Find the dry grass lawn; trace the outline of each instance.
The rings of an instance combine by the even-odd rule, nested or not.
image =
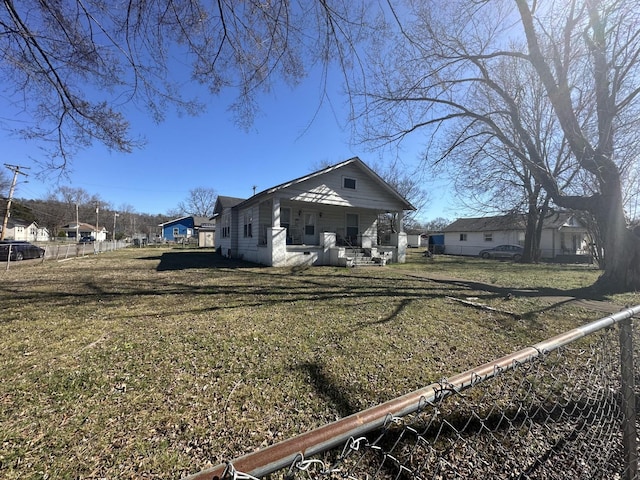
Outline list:
[[[157,249],[130,249],[76,260],[16,265],[0,274],[0,412],[0,478],[178,478],[389,399],[603,316],[575,305],[538,297],[539,289],[559,296],[592,284],[599,272],[589,268],[518,264],[440,256],[429,262],[414,250],[407,264],[365,269],[321,267],[302,269],[275,269],[225,261],[208,251]],[[524,289],[509,299],[498,289],[487,291],[478,284],[445,281],[447,277],[458,277],[495,286]],[[451,299],[471,297],[494,308],[517,313],[522,318],[474,308]],[[640,303],[640,295],[630,294],[610,299],[620,304]]]

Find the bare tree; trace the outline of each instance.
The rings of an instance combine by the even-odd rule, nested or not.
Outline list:
[[[128,2],[121,8],[102,0],[41,1],[37,0],[5,0],[0,5],[0,72],[5,97],[15,110],[27,112],[34,122],[18,131],[25,137],[39,140],[42,146],[50,145],[50,167],[63,168],[74,151],[97,140],[113,150],[128,152],[144,143],[142,139],[132,137],[126,114],[127,105],[147,109],[156,120],[161,121],[170,105],[191,114],[200,112],[204,106],[202,99],[185,97],[183,84],[193,79],[214,95],[231,89],[237,93],[236,99],[229,107],[239,125],[247,126],[258,109],[257,94],[269,91],[276,77],[294,85],[319,63],[325,66],[320,83],[326,81],[328,64],[333,60],[345,68],[355,65],[353,47],[361,38],[370,36],[367,2],[362,0],[350,2],[336,1],[309,2],[284,0],[229,2],[211,2],[203,0],[170,0],[163,2]]]
[[[188,198],[178,204],[178,210],[187,215],[206,217],[210,217],[213,216],[214,209],[217,198],[217,193],[214,189],[205,187],[198,187],[190,190]]]
[[[378,50],[379,56],[373,60],[375,85],[369,79],[365,106],[371,130],[364,131],[370,139],[373,131],[383,141],[399,140],[417,130],[430,130],[434,143],[443,129],[452,122],[480,126],[518,158],[557,207],[592,213],[603,235],[605,266],[598,285],[609,290],[632,290],[640,288],[640,240],[626,228],[623,199],[625,173],[637,141],[637,122],[639,106],[640,40],[640,12],[636,1],[563,0],[542,2],[496,0],[475,2],[447,1],[412,4],[415,21],[399,23],[399,40],[391,50]],[[505,60],[512,65],[534,73],[545,94],[565,141],[575,170],[568,174],[575,179],[567,184],[567,170],[554,171],[543,154],[543,140],[528,128],[524,111],[518,101],[518,90],[508,89],[497,73]],[[476,101],[484,90],[492,92],[490,100],[481,105]],[[443,151],[453,151],[458,145],[447,143]],[[501,126],[505,121],[511,125],[508,136]],[[593,187],[591,191],[584,191],[585,183]],[[527,83],[520,86],[525,90],[532,87]],[[484,172],[477,172],[480,183]]]
[[[0,169],[0,198],[4,198],[8,197],[10,185],[11,185],[11,181],[9,177],[4,170],[5,169]]]

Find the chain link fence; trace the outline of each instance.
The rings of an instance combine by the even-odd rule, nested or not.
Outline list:
[[[131,244],[124,241],[116,241],[109,241],[78,243],[50,244],[38,244],[39,248],[43,249],[45,253],[40,256],[34,255],[24,256],[30,262],[61,261],[69,259],[113,251],[132,246]],[[22,261],[16,260],[15,255],[7,254],[6,259],[2,261],[3,269],[8,270],[13,267],[22,265]]]
[[[44,260],[62,260],[70,258],[97,254],[117,250],[128,247],[132,244],[120,240],[114,241],[107,241],[80,243],[74,243],[47,245],[42,247],[45,251]]]
[[[191,476],[189,480],[219,479],[276,478],[416,479],[483,478],[516,479],[638,479],[638,458],[636,432],[636,387],[639,371],[633,367],[638,352],[631,319],[640,313],[640,304],[581,327],[399,398],[280,443]]]

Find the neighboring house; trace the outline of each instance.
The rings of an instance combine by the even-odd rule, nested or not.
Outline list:
[[[422,246],[427,246],[428,242],[428,235],[423,233],[407,233],[407,241],[408,247],[417,248],[424,247]]]
[[[216,244],[222,255],[271,266],[324,265],[351,265],[363,259],[384,265],[387,261],[405,262],[407,244],[406,235],[402,230],[404,211],[416,209],[409,202],[357,157],[268,189],[245,200],[231,197],[218,196],[215,209],[216,229]],[[377,231],[377,220],[379,213],[396,213],[396,230],[387,246],[378,244]]]
[[[443,230],[444,236],[445,253],[459,255],[478,255],[481,250],[504,244],[524,245],[525,233],[526,215],[512,214],[503,216],[458,219]],[[544,221],[540,243],[541,258],[552,259],[562,256],[588,255],[588,247],[589,237],[586,229],[570,212],[560,212],[549,215]]]
[[[107,237],[107,231],[105,227],[100,228],[97,230],[95,226],[87,223],[79,222],[73,222],[61,227],[60,230],[64,232],[68,238],[78,241],[83,237],[89,237],[96,241],[105,241]]]
[[[29,222],[18,219],[9,219],[7,223],[7,231],[5,232],[4,239],[9,240],[14,240],[34,242],[44,242],[49,241],[49,233],[47,229],[43,227],[39,227],[36,222]],[[0,232],[2,227],[0,221]]]
[[[213,225],[207,217],[193,216],[185,216],[165,222],[159,225],[162,230],[162,237],[164,241],[175,242],[187,242],[192,239],[198,240],[198,232],[203,225],[212,230],[213,229]]]

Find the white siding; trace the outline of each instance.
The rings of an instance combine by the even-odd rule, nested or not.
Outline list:
[[[239,210],[236,222],[237,237],[238,241],[237,248],[237,256],[245,260],[253,262],[258,262],[258,256],[257,252],[259,236],[259,227],[258,223],[259,215],[259,205],[254,205],[245,209]],[[251,236],[245,236],[244,230],[245,220],[245,215],[250,215],[252,219]]]
[[[318,203],[347,207],[357,207],[371,209],[379,211],[393,211],[402,210],[403,206],[399,200],[386,190],[377,182],[358,168],[350,165],[340,169],[284,188],[277,193],[280,197],[295,201]],[[356,190],[343,188],[343,177],[356,179]]]
[[[445,249],[445,253],[455,255],[461,255],[474,256],[478,255],[481,250],[504,244],[519,244],[518,239],[518,231],[496,231],[492,232],[445,232],[444,237]],[[492,241],[486,241],[485,239],[485,233],[492,233]],[[460,240],[460,234],[466,234],[466,240]]]

